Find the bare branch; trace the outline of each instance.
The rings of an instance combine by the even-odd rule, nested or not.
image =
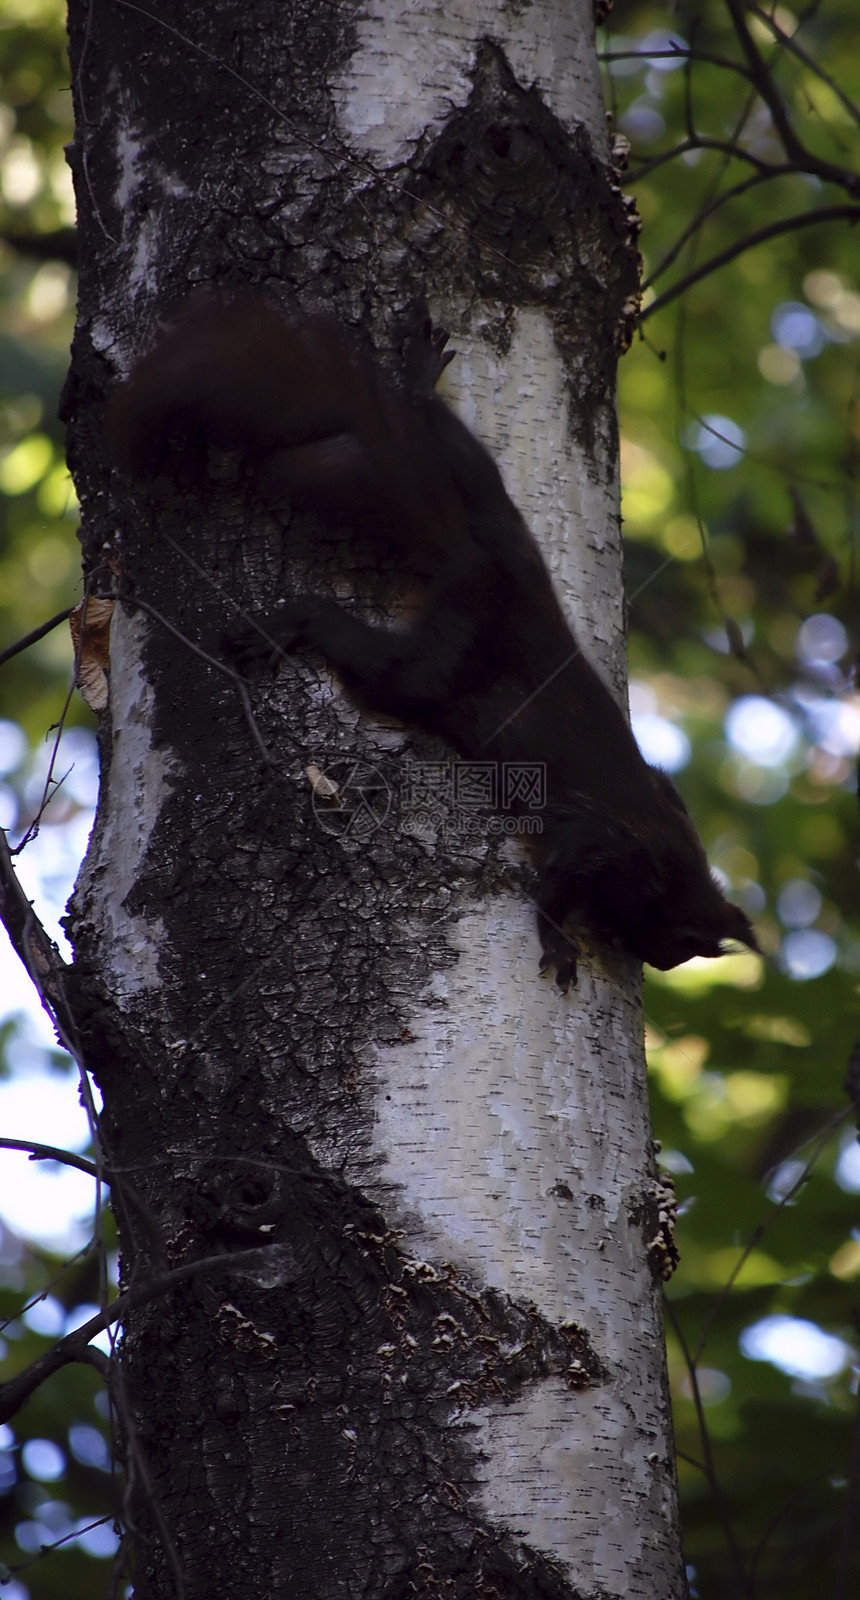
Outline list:
[[[687,1370],[697,1417],[703,1453],[703,1469],[712,1492],[724,1533],[740,1582],[739,1594],[749,1594],[744,1559],[736,1538],[715,1467],[710,1438],[699,1386],[695,1359],[691,1356],[672,1302],[664,1297],[666,1311],[681,1348]]]
[[[36,643],[54,629],[69,618],[74,608],[69,607],[52,617],[46,622],[23,637],[0,653],[0,667]]]
[[[0,1137],[0,1149],[9,1149],[29,1152],[31,1160],[49,1160],[58,1162],[81,1171],[98,1182],[107,1184],[115,1191],[118,1198],[132,1205],[145,1225],[155,1256],[163,1254],[163,1238],[161,1229],[154,1214],[138,1192],[108,1164],[94,1162],[61,1148],[32,1141]]]
[[[82,604],[81,631],[75,651],[73,676],[56,726],[57,732],[39,805],[36,814],[15,849],[15,854],[19,853],[38,832],[42,815],[59,785],[53,778],[53,772],[58,753],[66,718],[77,683],[87,610],[95,574],[91,574],[87,582]],[[51,784],[55,784],[53,794],[51,790]],[[66,773],[59,783],[65,781]]]
[[[640,317],[641,323],[682,294],[696,283],[751,248],[770,239],[801,228],[839,220],[855,223],[860,220],[860,206],[838,205],[817,209],[781,219],[747,235],[684,276],[642,310]]]
[[[104,1352],[91,1344],[86,1346],[78,1358],[79,1364],[90,1364],[106,1384],[112,1376],[112,1370],[110,1358]]]
[[[10,1138],[0,1137],[0,1148],[29,1152],[31,1160],[49,1160],[58,1162],[81,1171],[96,1180],[99,1176],[99,1171],[96,1165],[85,1158],[63,1149],[49,1145]]]
[[[792,128],[785,105],[775,85],[770,70],[747,27],[742,0],[726,0],[738,40],[747,58],[751,79],[763,101],[770,111],[773,122],[784,148],[794,164],[802,165],[807,158],[807,152]]]
[[[697,134],[666,151],[660,152],[649,161],[627,175],[627,182],[634,183],[642,180],[670,160],[694,150],[714,150],[726,156],[746,162],[764,177],[790,176],[796,174],[797,168],[789,162],[779,164],[762,160],[733,139],[719,139]]]
[[[49,938],[19,882],[14,870],[11,853],[5,832],[0,829],[0,921],[6,929],[12,945],[38,990],[44,1008],[60,1035],[74,1030],[74,1019],[65,991],[65,983],[69,970],[54,941]]]
[[[629,175],[632,184],[645,177],[667,161],[695,149],[715,149],[730,157],[748,162],[764,177],[804,172],[836,185],[854,196],[860,195],[860,175],[809,151],[793,128],[784,102],[775,84],[769,64],[761,54],[746,25],[741,0],[727,0],[739,42],[747,58],[747,67],[726,58],[708,56],[695,50],[671,49],[655,54],[685,60],[688,138],[668,151],[662,152]],[[762,161],[738,143],[737,138],[720,140],[696,133],[691,120],[690,91],[690,70],[695,61],[709,62],[721,68],[734,70],[747,79],[768,109],[788,161],[778,164]],[[854,119],[860,124],[860,111],[808,54],[769,17],[754,5],[753,10],[772,28],[780,46],[790,50],[836,94]],[[616,59],[644,54],[638,51],[616,53]]]
[[[55,1029],[60,1042],[76,1063],[79,1073],[81,1097],[88,1116],[91,1137],[96,1153],[96,1196],[94,1233],[99,1239],[102,1209],[100,1190],[103,1166],[97,1114],[72,1004],[69,1000],[66,986],[69,970],[56,945],[48,936],[18,881],[5,834],[0,831],[0,921],[6,928],[13,946],[37,989],[41,1002]],[[150,1216],[144,1202],[126,1191],[153,1231],[154,1240],[161,1239],[157,1224]]]
[[[101,1332],[126,1318],[130,1311],[167,1293],[179,1284],[205,1272],[235,1269],[237,1264],[247,1265],[264,1257],[272,1245],[265,1245],[248,1250],[221,1254],[188,1263],[156,1279],[150,1279],[122,1293],[110,1304],[77,1329],[60,1340],[28,1367],[0,1387],[0,1423],[9,1421],[42,1383],[67,1364],[81,1362],[93,1364],[102,1370],[101,1363],[93,1359],[91,1341]]]
[[[131,1533],[127,1529],[122,1535],[115,1557],[106,1593],[105,1600],[118,1600],[121,1585],[126,1574],[132,1551]]]
[[[113,1512],[102,1517],[95,1519],[82,1527],[76,1527],[70,1532],[48,1543],[41,1544],[37,1553],[25,1561],[13,1564],[7,1568],[8,1572],[13,1574],[23,1572],[44,1558],[44,1556],[79,1538],[82,1533],[88,1532],[92,1529],[114,1521]]]
[[[29,231],[5,228],[0,231],[0,242],[20,253],[42,261],[62,261],[72,268],[78,267],[78,236],[76,227],[61,227],[45,232]]]
[[[783,46],[798,59],[816,76],[829,87],[855,122],[860,126],[860,109],[841,88],[838,84],[798,42],[795,37],[785,32],[773,17],[756,4],[749,7],[757,17],[768,26]]]
[[[736,72],[752,83],[753,79],[750,70],[737,60],[679,46],[675,48],[644,51],[640,50],[610,51],[599,53],[597,58],[602,62],[635,59],[642,60],[643,64],[653,60],[671,59],[689,62],[693,64],[700,62]]]
[[[797,1179],[773,1207],[767,1217],[756,1227],[710,1311],[700,1335],[694,1356],[694,1362],[698,1363],[704,1351],[714,1323],[746,1261],[787,1205],[806,1183],[817,1161],[833,1134],[848,1117],[847,1111],[835,1114],[815,1137],[816,1141],[813,1151]]]
[[[761,183],[768,181],[772,174],[755,173],[717,196],[702,207],[648,278],[643,281],[642,288],[644,290],[651,286],[673,263],[685,245],[700,229],[706,220],[725,204]]]
[[[796,170],[811,173],[826,181],[832,182],[854,195],[860,194],[860,175],[813,155],[806,147],[793,128],[784,103],[770,71],[747,26],[742,0],[726,0],[739,42],[746,56],[753,82],[758,93],[770,111],[773,123],[787,156]]]

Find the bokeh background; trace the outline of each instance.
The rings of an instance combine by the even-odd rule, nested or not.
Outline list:
[[[778,222],[846,199],[816,171],[768,173],[786,161],[770,113],[732,62],[743,62],[725,0],[672,7],[618,0],[599,36],[613,130],[632,146],[625,187],[636,195],[643,224],[646,320],[620,370],[620,405],[632,716],[645,755],[675,774],[724,884],[754,917],[764,951],[647,975],[645,1005],[655,1131],[679,1194],[681,1267],[667,1288],[670,1361],[687,1555],[694,1596],[796,1600],[857,1593],[858,1353],[860,1346],[860,1146],[843,1083],[859,1032],[860,940],[857,923],[857,467],[860,442],[860,249],[855,228],[839,217],[766,237],[675,293],[700,267]],[[0,650],[80,598],[75,502],[56,416],[72,330],[75,292],[74,202],[62,148],[72,134],[63,10],[57,0],[4,0],[0,12]],[[0,1435],[0,1583],[8,1600],[77,1600],[106,1592],[117,1537],[112,1522],[121,1494],[111,1469],[110,1418],[97,1374],[73,1365],[54,1377]],[[54,937],[90,828],[98,778],[93,717],[69,690],[72,652],[64,625],[0,668],[0,820],[15,844],[42,815],[18,862],[27,891]],[[0,1350],[10,1375],[93,1311],[101,1292],[92,1182],[80,1172],[0,1150]],[[750,22],[806,147],[844,170],[858,172],[860,71],[854,0],[822,0],[798,13],[776,5]],[[0,947],[0,1134],[86,1151],[89,1135],[76,1080],[12,952]]]

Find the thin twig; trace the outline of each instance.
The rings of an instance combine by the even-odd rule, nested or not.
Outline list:
[[[50,1160],[80,1170],[98,1182],[107,1182],[123,1200],[132,1204],[145,1224],[151,1241],[158,1255],[163,1252],[163,1236],[156,1217],[139,1193],[107,1163],[96,1163],[65,1149],[32,1141],[0,1137],[0,1148],[29,1152],[31,1161]]]
[[[7,1570],[11,1574],[23,1572],[52,1552],[70,1542],[79,1538],[81,1534],[88,1532],[94,1528],[115,1520],[112,1512],[87,1524],[82,1528],[77,1527],[70,1532],[48,1543],[40,1544],[39,1552],[25,1561],[10,1565]]]
[[[0,1137],[0,1148],[29,1152],[30,1160],[51,1160],[79,1170],[96,1179],[99,1174],[97,1166],[86,1158],[60,1148],[30,1141]]]
[[[66,996],[64,984],[69,970],[54,941],[50,939],[36,915],[19,882],[13,866],[11,852],[5,832],[0,829],[0,921],[5,927],[13,947],[35,984],[50,1020],[59,1031],[70,1031],[74,1025],[73,1015]]]
[[[730,189],[719,194],[703,206],[677,239],[675,243],[648,277],[643,280],[642,287],[643,292],[650,287],[673,263],[683,248],[698,232],[706,220],[724,205],[761,183],[769,181],[772,175],[768,173],[756,173],[735,185]]]
[[[0,667],[4,664],[35,644],[50,632],[69,618],[75,608],[69,607],[55,615],[46,622],[23,637],[0,653]]]
[[[183,1569],[177,1549],[152,1477],[146,1452],[141,1444],[137,1416],[127,1397],[123,1367],[117,1362],[113,1370],[109,1393],[116,1406],[126,1443],[127,1466],[125,1492],[123,1498],[123,1516],[130,1540],[141,1539],[135,1520],[134,1508],[142,1502],[147,1506],[161,1544],[165,1559],[173,1578],[175,1600],[184,1600],[186,1589]]]
[[[54,942],[50,939],[25,894],[15,874],[7,839],[0,829],[0,920],[6,929],[13,947],[24,965],[39,995],[42,1005],[54,1027],[59,1041],[77,1065],[82,1099],[87,1111],[91,1140],[95,1151],[96,1207],[94,1230],[97,1243],[100,1238],[102,1213],[101,1186],[109,1177],[102,1149],[99,1122],[73,1008],[65,991],[69,970]],[[154,1259],[159,1259],[163,1253],[163,1240],[158,1222],[144,1200],[122,1179],[117,1179],[117,1195],[131,1204],[145,1225]],[[104,1281],[102,1287],[106,1297],[107,1287]]]
[[[112,1369],[110,1358],[100,1349],[94,1345],[89,1344],[81,1351],[77,1359],[80,1364],[88,1364],[92,1366],[106,1385],[110,1382]]]
[[[790,176],[796,174],[796,167],[791,163],[778,163],[765,161],[737,143],[734,139],[719,139],[697,133],[692,139],[688,138],[666,151],[659,152],[649,160],[627,174],[627,181],[634,184],[643,179],[669,161],[695,150],[711,150],[719,152],[728,158],[746,161],[765,177]]]
[[[598,52],[598,60],[602,62],[635,59],[640,60],[645,64],[653,60],[663,60],[668,59],[688,62],[694,64],[700,62],[733,71],[753,82],[752,75],[748,67],[734,59],[679,46],[671,49],[647,51],[637,50]]]
[[[806,227],[832,221],[845,220],[855,223],[860,220],[860,206],[838,205],[817,209],[781,219],[745,236],[681,278],[642,310],[640,317],[641,323],[702,279],[753,247],[777,236]]]
[[[74,656],[74,664],[71,682],[56,726],[57,731],[40,802],[35,815],[15,849],[14,854],[20,853],[38,832],[42,816],[47,806],[68,774],[55,783],[52,793],[53,771],[59,750],[66,718],[79,677],[80,662],[84,646],[88,607],[99,568],[95,568],[87,578],[81,608],[81,625]]]
[[[746,24],[743,0],[726,0],[738,40],[745,54],[756,90],[770,111],[774,126],[785,151],[796,170],[803,171],[835,184],[854,195],[860,194],[860,176],[836,164],[815,156],[808,150],[793,128],[784,102],[777,88],[773,77]]]
[[[121,592],[117,597],[125,603],[138,608],[151,617],[214,670],[229,678],[238,692],[245,717],[264,764],[272,768],[276,763],[258,728],[251,704],[247,683],[241,674],[224,662],[206,652],[154,607],[137,596]],[[267,638],[262,629],[257,630]]]
[[[8,1422],[26,1400],[51,1376],[65,1365],[90,1359],[90,1343],[100,1333],[126,1318],[131,1311],[167,1293],[180,1284],[202,1273],[223,1270],[234,1270],[238,1266],[261,1260],[272,1245],[265,1244],[248,1250],[223,1253],[188,1263],[160,1277],[148,1280],[122,1293],[110,1304],[71,1333],[60,1340],[28,1367],[0,1387],[0,1422]]]
[[[58,756],[66,719],[75,689],[74,680],[70,685],[57,722],[53,726],[57,729],[41,796],[35,814],[14,849],[14,854],[19,854],[39,832],[42,817],[68,776],[71,768],[66,771],[61,778],[55,780],[53,774]]]
[[[716,1471],[698,1380],[695,1360],[691,1356],[672,1303],[669,1299],[664,1299],[666,1311],[681,1348],[688,1373],[693,1401],[696,1411],[704,1459],[703,1469],[711,1489],[729,1550],[735,1565],[743,1594],[748,1594],[748,1579],[744,1559],[737,1541]]]
[[[60,1268],[39,1292],[21,1306],[10,1316],[0,1323],[0,1335],[21,1316],[25,1315],[31,1308],[45,1299],[62,1280],[66,1273],[75,1263],[83,1260],[91,1254],[95,1248],[95,1241],[91,1238],[82,1248],[64,1261]]]
[[[105,1600],[119,1600],[120,1587],[132,1552],[132,1540],[130,1532],[126,1529],[122,1534],[114,1560],[106,1593]]]
[[[758,18],[768,26],[783,46],[800,61],[832,91],[855,122],[860,126],[860,109],[841,88],[838,84],[802,46],[797,42],[796,38],[783,30],[774,17],[757,5],[751,5],[750,9]]]
[[[685,62],[683,71],[684,89],[684,111],[685,125],[688,137],[695,137],[695,121],[693,109],[692,70],[693,63],[692,56],[688,54],[688,58]],[[693,30],[698,26],[693,22]]]
[[[749,1593],[750,1597],[754,1596],[756,1587],[758,1567],[768,1543],[789,1509],[803,1499],[816,1484],[832,1476],[829,1469],[818,1473],[810,1480],[802,1485],[789,1496],[772,1516],[753,1554],[750,1570]]]
[[[833,1115],[814,1138],[818,1140],[813,1151],[797,1179],[773,1207],[769,1215],[758,1224],[716,1299],[706,1320],[694,1354],[694,1362],[700,1360],[706,1346],[712,1327],[744,1265],[765,1234],[769,1231],[782,1211],[806,1183],[817,1161],[833,1135],[849,1115],[848,1110]]]

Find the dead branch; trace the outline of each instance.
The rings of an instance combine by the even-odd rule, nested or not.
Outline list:
[[[74,608],[69,607],[55,615],[40,626],[21,638],[14,644],[8,647],[0,653],[0,666],[32,646],[69,618]]]

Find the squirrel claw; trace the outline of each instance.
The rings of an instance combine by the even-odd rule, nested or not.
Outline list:
[[[567,994],[571,986],[576,986],[577,978],[577,958],[579,951],[573,942],[560,935],[545,946],[539,964],[541,976],[555,968],[555,983],[561,993]]]

